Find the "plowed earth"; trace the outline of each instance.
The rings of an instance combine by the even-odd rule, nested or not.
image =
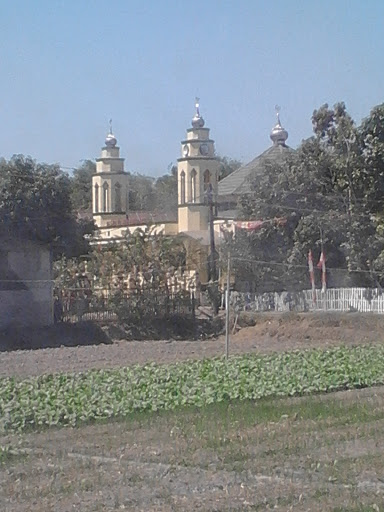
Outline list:
[[[7,447],[0,459],[0,510],[7,512],[134,511],[256,511],[263,510],[298,511],[384,511],[384,388],[373,388],[312,397],[280,399],[265,402],[229,404],[204,410],[190,410],[144,416],[127,421],[17,435],[0,436],[0,447]],[[114,340],[112,344],[51,348],[0,353],[0,375],[21,377],[56,372],[86,371],[91,368],[107,368],[154,361],[161,363],[223,355],[226,339],[221,338],[198,341],[134,341]],[[239,319],[240,329],[231,337],[230,354],[250,352],[266,353],[271,351],[384,342],[384,317],[351,313],[343,315],[273,315],[245,316]]]
[[[129,341],[111,338],[114,343],[91,345],[92,340],[84,340],[87,334],[83,332],[78,340],[79,346],[65,346],[33,350],[20,350],[0,353],[0,376],[34,376],[48,373],[85,371],[92,368],[105,368],[122,367],[133,364],[145,364],[146,362],[169,363],[182,360],[221,356],[225,350],[225,337],[222,335],[216,338],[190,341],[172,340],[148,341]],[[384,341],[384,316],[354,313],[338,314],[275,314],[243,315],[238,321],[235,334],[230,335],[230,354],[261,353],[309,348],[334,346],[342,344],[351,345],[366,343],[380,343]],[[49,346],[48,334],[41,333],[41,346]],[[113,335],[114,329],[107,329]]]

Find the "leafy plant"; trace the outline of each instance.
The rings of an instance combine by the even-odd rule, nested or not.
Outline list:
[[[126,417],[136,411],[152,411],[167,410],[185,406],[195,406],[200,407],[229,400],[256,400],[264,397],[301,395],[384,384],[384,346],[361,346],[352,348],[342,347],[326,350],[309,350],[267,355],[248,355],[231,358],[227,361],[221,358],[164,365],[151,364],[111,370],[93,370],[86,373],[49,375],[21,380],[7,378],[0,380],[0,431],[19,431],[57,426],[75,426],[87,422]]]

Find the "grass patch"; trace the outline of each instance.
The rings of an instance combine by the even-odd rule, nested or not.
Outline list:
[[[212,494],[215,500],[213,509],[220,511],[263,510],[277,508],[286,510],[371,511],[383,510],[381,501],[382,483],[375,475],[382,476],[384,466],[383,421],[375,421],[384,409],[384,393],[381,388],[348,393],[295,397],[267,397],[257,400],[226,400],[201,407],[190,406],[169,410],[134,412],[124,421],[116,420],[66,431],[53,430],[30,435],[6,435],[2,444],[16,443],[29,454],[24,464],[5,465],[2,472],[4,496],[0,498],[0,510],[4,509],[10,498],[15,505],[36,502],[42,512],[51,511],[52,503],[63,510],[66,504],[82,502],[84,510],[128,509],[132,510],[160,508],[186,512],[199,509],[212,510]]]
[[[340,347],[328,350],[309,350],[267,355],[249,355],[230,358],[186,362],[169,365],[151,364],[111,370],[93,370],[86,373],[50,375],[22,380],[8,378],[0,380],[0,431],[39,429],[58,426],[72,426],[115,418],[128,418],[134,413],[147,411],[156,412],[188,407],[204,407],[211,404],[219,404],[215,414],[220,414],[220,403],[226,415],[230,414],[226,404],[239,400],[250,401],[249,410],[254,406],[252,401],[268,398],[321,393],[344,389],[360,388],[384,383],[384,346],[361,346],[357,347]],[[318,419],[322,415],[340,417],[340,421],[359,422],[373,419],[368,405],[354,406],[345,414],[345,406],[341,411],[335,404],[329,405],[333,410],[324,411],[323,405],[312,405],[293,412],[291,407],[287,408],[283,406],[277,410],[267,401],[260,401],[257,421],[273,421],[285,414],[299,414],[310,419]],[[253,413],[248,420],[244,415],[243,422],[255,421]],[[376,410],[376,417],[382,417]]]
[[[10,462],[12,462],[27,458],[26,457],[26,455],[21,453],[18,453],[13,450],[12,450],[10,446],[0,446],[0,466]]]

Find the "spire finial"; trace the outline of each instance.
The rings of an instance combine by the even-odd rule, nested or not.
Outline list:
[[[194,117],[192,120],[192,126],[195,128],[201,128],[203,127],[205,123],[204,120],[200,114],[199,105],[200,107],[200,99],[199,97],[195,97],[195,104],[196,112]]]
[[[199,106],[200,99],[199,97],[195,97],[195,102],[196,112],[196,116],[200,117]]]
[[[280,119],[280,115],[281,107],[280,106],[276,104],[275,107],[276,115],[277,119],[277,123],[280,127],[281,125]]]
[[[112,125],[112,117],[109,121],[109,132],[105,140],[105,143],[107,147],[115,147],[117,143],[117,141],[114,135],[113,136]]]

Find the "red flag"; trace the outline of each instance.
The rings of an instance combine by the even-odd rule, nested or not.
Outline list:
[[[317,268],[322,269],[323,265],[323,261],[325,265],[325,255],[323,250],[320,255],[319,262],[317,264]]]
[[[322,292],[324,293],[326,290],[326,262],[324,250],[322,250],[321,253],[319,261],[316,267],[322,270]]]
[[[260,229],[264,223],[265,222],[261,220],[257,220],[255,221],[237,221],[234,223],[236,228],[237,228],[249,231],[254,231]]]

